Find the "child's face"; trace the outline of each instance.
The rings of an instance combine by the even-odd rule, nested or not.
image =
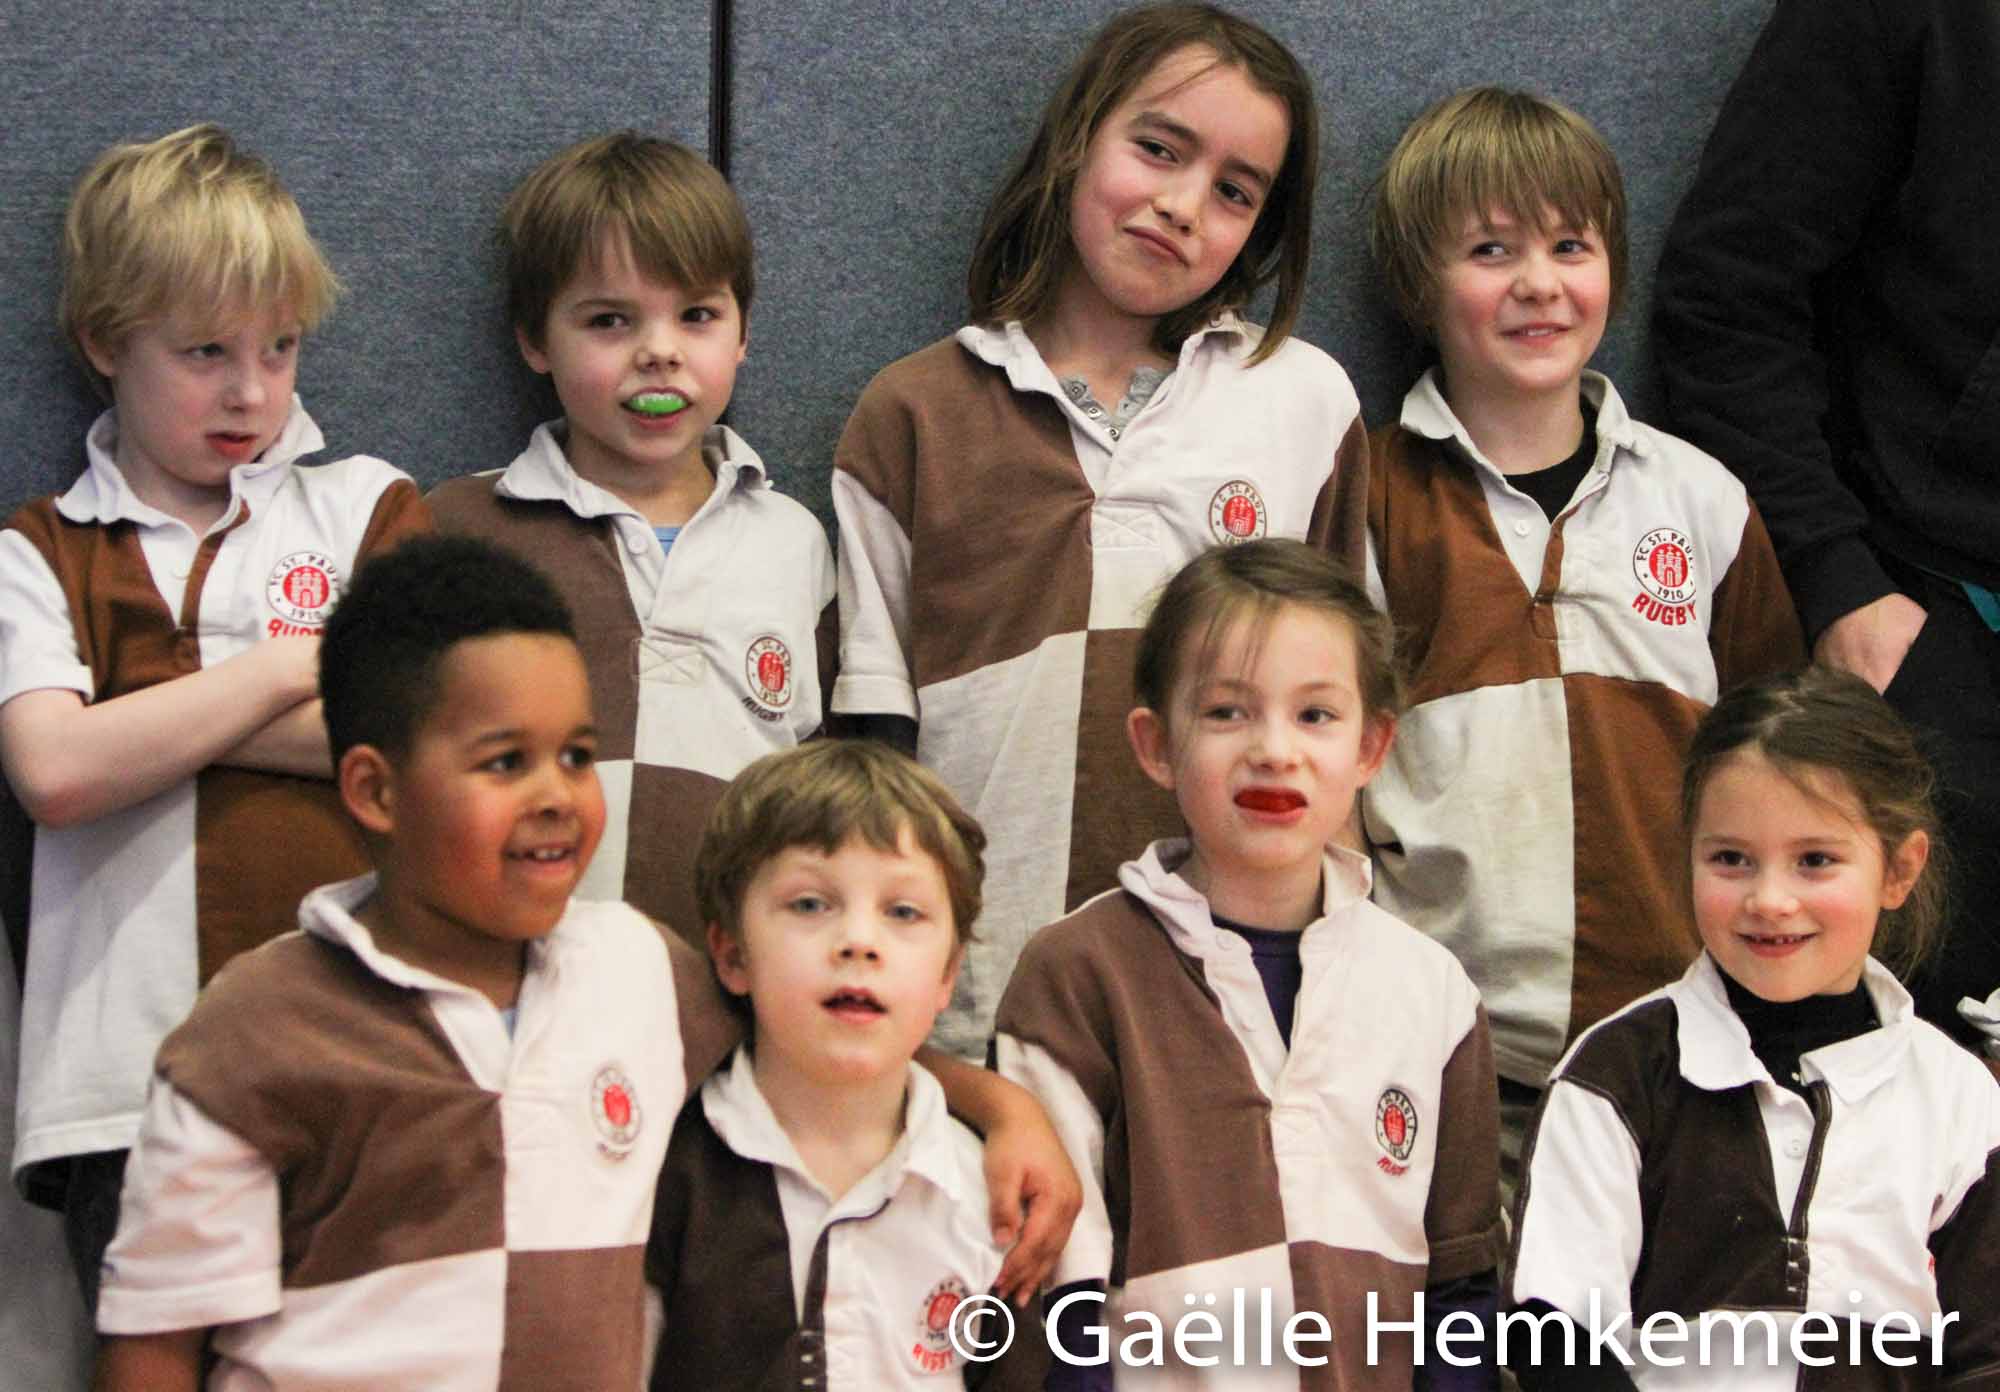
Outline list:
[[[540,344],[517,329],[520,351],[533,370],[550,376],[568,421],[568,460],[580,475],[620,495],[700,465],[703,437],[727,406],[746,347],[744,321],[730,286],[685,287],[653,280],[636,266],[622,237],[609,242],[554,297]]]
[[[1128,723],[1139,762],[1151,778],[1175,793],[1193,841],[1193,857],[1182,873],[1213,899],[1219,887],[1237,891],[1273,876],[1317,880],[1323,850],[1348,821],[1358,791],[1375,775],[1387,753],[1393,723],[1369,716],[1363,700],[1354,633],[1342,618],[1301,605],[1286,604],[1265,623],[1239,618],[1219,635],[1206,671],[1201,666],[1204,634],[1191,634],[1166,719],[1147,709],[1136,710]]]
[[[516,943],[545,935],[555,926],[600,840],[606,815],[594,761],[596,738],[588,683],[580,653],[571,641],[558,635],[515,633],[466,640],[452,647],[441,664],[437,697],[402,758],[388,763],[384,786],[389,825],[372,827],[392,839],[386,854],[385,889],[392,885],[398,940],[445,962],[486,940]]]
[[[760,867],[745,890],[739,915],[740,937],[711,926],[710,945],[720,979],[729,991],[750,997],[756,1021],[755,1052],[760,1076],[777,1069],[794,1079],[844,1086],[898,1075],[930,1032],[936,1015],[950,999],[959,959],[950,894],[941,868],[904,828],[895,851],[880,850],[858,834],[848,837],[830,857],[814,846],[790,846]]]
[[[1544,207],[1542,228],[1524,226],[1500,209],[1467,219],[1459,237],[1446,247],[1434,330],[1449,399],[1462,416],[1543,396],[1576,396],[1580,377],[1603,336],[1611,297],[1610,260],[1595,229],[1567,227],[1557,209]]]
[[[88,340],[84,346],[92,364],[110,382],[118,415],[117,464],[139,499],[181,520],[212,522],[228,503],[230,470],[259,457],[280,433],[291,411],[301,331],[297,320],[285,306],[227,318],[232,327],[218,330],[214,317],[185,305],[163,320],[138,326],[114,347]]]
[[[1880,911],[1902,905],[1928,857],[1928,840],[1919,830],[1888,856],[1846,780],[1821,773],[1807,774],[1804,786],[1753,750],[1731,756],[1714,770],[1701,793],[1692,834],[1692,899],[1701,942],[1728,976],[1762,999],[1780,1002],[1851,991],[1859,982]]]
[[[1164,59],[1096,129],[1071,191],[1071,233],[1077,261],[1064,288],[1065,299],[1084,296],[1084,307],[1124,317],[1153,319],[1193,303],[1215,286],[1243,250],[1283,163],[1290,129],[1283,102],[1254,86],[1241,66],[1223,63],[1206,47],[1187,46]]]

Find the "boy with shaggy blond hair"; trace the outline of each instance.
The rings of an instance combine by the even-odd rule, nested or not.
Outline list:
[[[441,527],[487,537],[529,556],[550,575],[576,614],[601,721],[600,773],[610,809],[604,844],[584,884],[584,894],[626,899],[700,944],[690,866],[705,817],[729,779],[758,756],[808,739],[823,723],[822,681],[832,653],[833,564],[823,529],[806,509],[775,491],[765,464],[733,430],[719,424],[745,351],[754,281],[750,227],[735,194],[717,170],[679,144],[627,130],[583,142],[551,156],[511,193],[501,219],[511,325],[525,361],[550,379],[564,415],[541,426],[507,469],[445,482],[431,496]]]
[[[1587,367],[1624,289],[1627,209],[1616,159],[1594,128],[1569,108],[1534,94],[1480,86],[1445,97],[1419,116],[1396,146],[1378,183],[1371,241],[1386,284],[1434,361],[1404,400],[1400,420],[1372,436],[1368,586],[1393,619],[1410,669],[1412,699],[1384,770],[1364,794],[1364,828],[1375,853],[1377,901],[1454,950],[1480,989],[1490,1015],[1502,1100],[1504,1175],[1509,1177],[1529,1110],[1566,1043],[1599,1018],[1678,976],[1694,952],[1679,889],[1677,771],[1697,718],[1732,684],[1803,661],[1802,639],[1764,527],[1742,487],[1717,460],[1630,417],[1611,381]]]
[[[315,682],[319,634],[359,561],[429,522],[415,485],[381,460],[358,456],[303,468],[325,441],[293,392],[301,340],[329,310],[340,286],[275,172],[212,124],[106,150],[78,183],[64,221],[60,320],[108,410],[88,430],[83,476],[66,492],[27,503],[0,528],[0,763],[36,827],[13,1176],[31,1197],[61,1208],[86,1304],[94,1304],[100,1256],[116,1222],[120,1172],[137,1129],[153,1053],[220,965],[284,927],[308,888],[359,871],[364,858],[335,795]]]

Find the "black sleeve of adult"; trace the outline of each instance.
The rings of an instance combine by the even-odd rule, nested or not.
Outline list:
[[[1889,15],[1897,0],[1780,0],[1725,102],[1694,179],[1668,231],[1654,290],[1654,344],[1674,430],[1716,457],[1743,479],[1765,520],[1810,638],[1834,619],[1895,589],[1863,538],[1867,511],[1838,476],[1823,424],[1830,402],[1829,362],[1815,339],[1815,285],[1861,245],[1878,210],[1894,196],[1912,149],[1914,108]]]

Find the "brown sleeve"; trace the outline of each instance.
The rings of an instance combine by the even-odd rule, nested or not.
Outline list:
[[[1334,469],[1316,499],[1307,540],[1330,553],[1356,577],[1361,577],[1365,563],[1367,526],[1370,520],[1370,505],[1368,436],[1359,415],[1352,421],[1336,452]]]
[[[887,510],[907,537],[913,533],[917,425],[905,400],[900,374],[918,371],[915,365],[905,362],[887,367],[864,389],[844,427],[834,453],[834,471],[850,475],[865,491]]]
[[[838,675],[840,643],[838,604],[837,597],[829,599],[822,608],[817,620],[814,637],[816,658],[820,680],[821,722],[820,733],[829,731],[832,725],[832,697]]]
[[[1941,1310],[1959,1317],[1946,1331],[1943,1348],[1946,1388],[2000,1387],[2000,1303],[1992,1295],[2000,1286],[2000,1150],[1989,1155],[1984,1174],[1967,1192],[1952,1217],[1931,1235],[1930,1239]]]
[[[433,531],[434,523],[430,509],[414,483],[404,478],[389,485],[378,498],[369,523],[357,549],[356,564],[377,553],[389,550],[408,536]]]
[[[1720,693],[1755,677],[1796,670],[1808,660],[1802,630],[1767,531],[1754,504],[1750,504],[1735,562],[1717,584],[1709,637]]]
[[[1473,1023],[1446,1064],[1441,1080],[1436,1160],[1424,1219],[1430,1255],[1427,1281],[1433,1283],[1479,1273],[1497,1267],[1506,1246],[1500,1210],[1498,1180],[1499,1123],[1496,1075],[1486,1011],[1478,1006]]]
[[[707,956],[693,948],[665,924],[652,920],[666,947],[673,976],[675,1002],[686,1067],[686,1098],[693,1098],[703,1081],[727,1059],[744,1034],[744,1017],[722,987]]]

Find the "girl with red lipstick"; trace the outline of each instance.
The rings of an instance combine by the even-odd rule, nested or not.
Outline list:
[[[1000,873],[938,1042],[973,1057],[985,1054],[995,1006],[1027,934],[1113,883],[1119,863],[1178,825],[1173,805],[1129,763],[1120,729],[1143,599],[1205,546],[1270,535],[1312,539],[1359,563],[1364,436],[1348,377],[1325,353],[1289,337],[1304,294],[1318,139],[1312,85],[1292,54],[1258,26],[1203,4],[1158,4],[1111,18],[1049,101],[1033,139],[990,205],[970,263],[970,325],[882,371],[863,393],[839,446],[831,489],[839,524],[840,675],[831,698],[835,713],[899,741],[942,776],[988,829]],[[1276,282],[1269,328],[1240,318],[1250,299]]]
[[[1737,688],[1697,728],[1682,788],[1693,914],[1705,951],[1679,981],[1638,1001],[1589,1032],[1558,1067],[1528,1143],[1511,1292],[1515,1305],[1585,1320],[1595,1299],[1598,1326],[1623,1317],[1636,1330],[1665,1310],[1693,1322],[1698,1311],[1765,1312],[1778,1363],[1767,1368],[1761,1346],[1700,1378],[1702,1387],[1794,1385],[1805,1353],[1880,1370],[1894,1357],[1908,1360],[1893,1386],[1973,1385],[2000,1364],[2000,1089],[1987,1069],[1915,1012],[1892,970],[1914,967],[1933,939],[1943,907],[1931,770],[1904,724],[1864,680],[1827,667]],[[1644,1361],[1632,1369],[1522,1369],[1523,1387],[1646,1385]],[[1804,1344],[1790,1332],[1817,1326],[1841,1335]],[[1668,1352],[1697,1361],[1693,1341]]]
[[[1471,1354],[1494,1307],[1501,1231],[1497,1184],[1497,1116],[1490,1040],[1477,991],[1452,956],[1369,902],[1366,858],[1333,844],[1391,744],[1401,697],[1388,622],[1334,560],[1304,543],[1271,539],[1205,552],[1162,591],[1139,641],[1129,739],[1144,775],[1174,796],[1188,829],[1122,866],[1118,885],[1032,939],[999,1008],[996,1064],[1039,1096],[1085,1178],[1085,1207],[1057,1269],[1051,1337],[1069,1351],[1090,1348],[1111,1307],[1175,1322],[1197,1303],[1220,1322],[1226,1349],[1240,1333],[1255,1347],[1265,1294],[1277,1325],[1325,1332],[1299,1349],[1325,1366],[1283,1365],[1267,1387],[1491,1388],[1493,1368],[1443,1365],[1427,1330],[1421,1359],[1408,1333],[1386,1336],[1372,1354],[1365,1323],[1368,1296],[1397,1320],[1429,1327],[1458,1311],[1456,1354]],[[1108,1387],[1111,1370],[1061,1368],[1049,1387]],[[1246,1369],[1234,1366],[1201,1385],[1243,1387]]]

